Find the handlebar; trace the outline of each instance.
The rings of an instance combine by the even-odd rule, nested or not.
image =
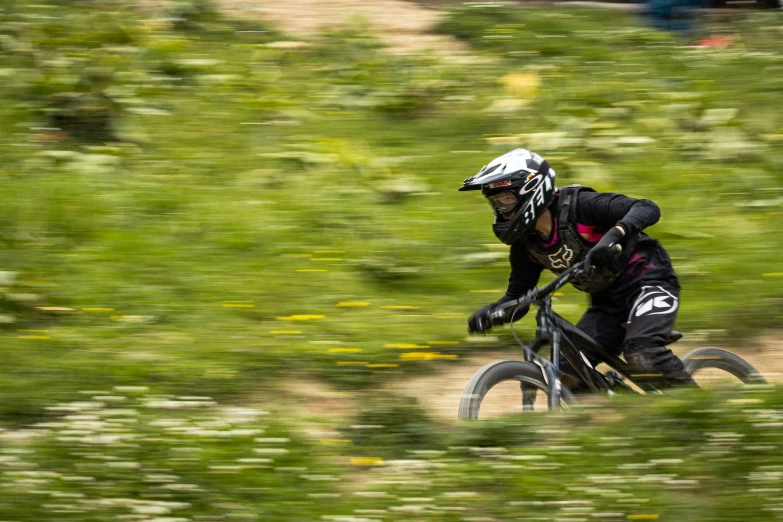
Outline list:
[[[535,288],[530,291],[524,296],[518,299],[504,303],[493,310],[492,316],[501,316],[505,310],[531,303],[537,301],[554,292],[566,284],[572,279],[582,273],[584,269],[584,261],[574,265],[559,275],[541,288]]]
[[[507,302],[499,306],[491,313],[491,317],[501,317],[507,309],[523,306],[540,300],[546,296],[556,291],[576,277],[580,275],[586,270],[591,268],[585,266],[586,261],[582,261],[567,269],[541,288],[533,288],[524,296],[516,300]],[[621,254],[622,250],[621,245],[617,244],[613,247],[617,254]]]

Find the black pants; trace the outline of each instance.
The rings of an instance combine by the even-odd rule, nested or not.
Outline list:
[[[603,348],[617,355],[622,354],[634,373],[646,375],[658,388],[678,384],[696,385],[679,358],[664,345],[673,328],[679,306],[679,285],[672,270],[671,277],[648,280],[643,279],[621,290],[591,296],[591,306],[577,324],[578,328],[590,336]],[[561,370],[566,374],[577,376],[569,362],[562,358]],[[587,390],[586,384],[580,381],[573,390],[578,392]]]

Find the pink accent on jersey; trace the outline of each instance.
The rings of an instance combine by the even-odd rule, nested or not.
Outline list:
[[[649,262],[645,255],[641,253],[635,253],[630,258],[626,269],[623,276],[634,279],[656,266],[653,263]]]
[[[631,256],[631,257],[628,262],[629,265],[632,264],[636,263],[642,259],[643,257],[644,256],[640,253],[636,253]]]
[[[603,236],[606,232],[606,230],[602,228],[580,224],[577,224],[576,227],[579,234],[586,240],[591,243],[597,243]],[[556,217],[553,221],[553,230],[551,238],[547,242],[542,241],[542,245],[544,248],[548,248],[555,244],[558,240],[558,221]]]
[[[576,227],[578,232],[583,238],[592,243],[597,243],[605,234],[607,230],[600,228],[592,226],[589,226],[577,223]]]
[[[558,229],[558,221],[556,217],[553,221],[553,228],[551,237],[549,241],[547,242],[542,241],[542,247],[546,248],[550,247],[556,243],[558,239],[557,231]]]

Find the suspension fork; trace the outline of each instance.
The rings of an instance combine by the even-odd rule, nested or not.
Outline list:
[[[545,374],[548,386],[548,407],[551,411],[560,407],[561,391],[562,386],[560,378],[560,352],[561,332],[556,322],[551,319],[549,314],[551,309],[551,297],[547,295],[542,304],[539,308],[536,319],[538,324],[537,333],[537,339],[548,340],[551,347],[551,355],[549,360],[544,364],[542,369]]]
[[[533,411],[537,393],[537,389],[533,386],[524,382],[520,382],[520,389],[522,393],[522,405],[523,411]],[[533,363],[536,353],[544,343],[544,340],[537,336],[528,346],[527,344],[524,354],[524,359],[526,362]]]
[[[548,406],[550,410],[559,409],[561,397],[561,384],[559,367],[560,365],[560,348],[561,334],[559,330],[555,329],[551,334],[551,364],[547,365],[545,369],[548,373],[549,388],[548,401]]]
[[[547,341],[551,347],[551,356],[549,360],[543,359],[540,365],[548,386],[548,406],[549,410],[556,409],[560,406],[561,384],[559,368],[561,333],[546,314],[550,304],[548,296],[539,310],[536,319],[538,325],[536,339],[526,347],[524,357],[527,362],[535,362],[535,354]],[[522,393],[523,411],[533,411],[536,395],[536,388],[521,381],[520,386]]]
[[[548,409],[553,410],[559,408],[561,399],[561,391],[562,387],[559,368],[561,333],[556,329],[549,334],[551,349],[551,356],[550,361],[544,360],[542,367],[548,386]],[[521,381],[520,388],[522,392],[523,406],[523,411],[532,411],[536,396],[536,388]],[[537,344],[539,348],[542,342],[536,340],[531,347]],[[526,359],[530,354],[526,353]]]

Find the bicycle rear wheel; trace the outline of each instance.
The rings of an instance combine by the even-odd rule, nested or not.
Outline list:
[[[546,399],[548,395],[548,387],[541,368],[533,363],[520,361],[507,360],[490,363],[478,371],[465,388],[460,403],[458,417],[462,419],[478,419],[483,404],[485,407],[483,413],[487,411],[488,395],[493,391],[497,392],[502,382],[515,381],[524,386],[526,390],[528,407],[536,406],[533,411],[539,409],[546,410]],[[513,412],[523,404],[523,392],[518,386],[514,394],[513,388],[505,391],[511,393],[513,405],[508,404],[508,400],[500,401],[500,411],[507,413]],[[574,396],[564,386],[561,391],[561,406],[567,404]],[[498,413],[498,404],[493,404],[493,413]]]
[[[745,384],[763,384],[767,382],[760,373],[753,366],[737,355],[719,348],[706,347],[697,349],[682,357],[686,370],[691,374],[700,386],[730,385],[739,381]]]

